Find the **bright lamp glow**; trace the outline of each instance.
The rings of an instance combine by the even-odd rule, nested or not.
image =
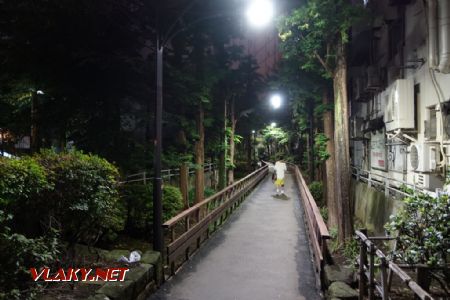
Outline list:
[[[35,92],[39,95],[44,95],[45,94],[42,90],[38,90]]]
[[[271,104],[272,105],[274,109],[276,109],[280,108],[281,104],[282,101],[280,96],[278,95],[273,95],[270,100]]]
[[[272,128],[276,127],[277,124],[274,122],[272,122],[271,125]]]
[[[255,130],[252,130],[252,133],[255,133]]]
[[[253,0],[249,6],[247,10],[247,17],[250,23],[255,26],[260,27],[265,25],[272,20],[274,12],[273,4],[268,0]]]

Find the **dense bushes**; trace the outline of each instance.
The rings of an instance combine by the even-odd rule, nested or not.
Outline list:
[[[27,286],[30,280],[29,267],[39,268],[45,266],[50,266],[57,261],[59,251],[58,232],[50,229],[47,233],[37,238],[28,238],[24,235],[12,232],[10,227],[13,222],[13,216],[0,210],[0,259],[2,271],[0,273],[0,299],[23,299],[32,298],[34,288],[38,287],[33,282],[33,286]]]
[[[58,260],[60,237],[72,243],[80,241],[93,243],[101,236],[110,231],[120,230],[124,219],[121,215],[117,186],[118,170],[104,159],[76,151],[62,154],[47,151],[32,157],[23,157],[19,159],[10,159],[0,158],[0,264],[2,268],[0,275],[0,298],[12,299],[17,298],[24,299],[32,292],[32,288],[25,293],[19,291],[27,288],[25,283],[30,280],[29,267],[49,266]]]
[[[48,172],[48,179],[54,187],[46,191],[44,202],[40,205],[47,210],[51,217],[58,221],[64,238],[72,242],[82,240],[86,242],[94,242],[102,235],[110,231],[120,231],[123,227],[123,218],[120,211],[119,198],[117,187],[118,171],[114,166],[98,156],[84,154],[80,152],[58,154],[48,151],[34,157]]]
[[[310,192],[318,206],[322,206],[324,205],[323,196],[324,189],[323,187],[323,183],[319,181],[313,181],[309,186]]]
[[[150,184],[130,184],[122,187],[121,195],[122,195],[124,205],[126,208],[126,228],[128,233],[133,235],[142,236],[140,237],[148,236],[151,231],[150,227],[152,223],[153,217],[152,211],[153,207],[153,186]],[[183,208],[182,196],[180,190],[176,187],[168,185],[165,185],[163,189],[163,220],[166,221],[180,212]]]
[[[385,225],[386,229],[390,231],[398,231],[398,236],[397,249],[393,254],[398,259],[405,262],[413,264],[427,264],[431,266],[445,266],[448,262],[447,260],[450,254],[450,199],[448,195],[442,195],[436,198],[425,194],[416,194],[405,198],[403,207],[398,211],[396,215],[391,216],[390,222]]]

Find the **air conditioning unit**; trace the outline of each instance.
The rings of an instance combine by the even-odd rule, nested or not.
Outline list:
[[[409,154],[410,168],[416,172],[431,172],[435,170],[437,166],[438,149],[437,146],[428,144],[412,144],[409,149]]]
[[[387,131],[393,131],[399,129],[414,129],[415,125],[414,114],[414,92],[413,81],[410,79],[397,79],[390,87],[389,95],[385,104],[384,120]]]
[[[429,189],[430,185],[430,175],[426,174],[414,174],[414,184],[421,188],[425,189]]]
[[[381,87],[381,79],[379,69],[377,66],[373,65],[372,66],[368,66],[367,71],[367,82],[366,89],[371,91],[375,90],[379,90]]]
[[[444,183],[439,177],[433,174],[423,174],[415,173],[413,179],[416,186],[421,188],[433,191],[437,188],[442,188],[442,187]]]

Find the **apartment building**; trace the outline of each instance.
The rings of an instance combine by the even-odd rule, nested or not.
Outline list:
[[[403,185],[432,192],[443,188],[449,176],[450,150],[450,0],[368,0],[366,6],[374,15],[372,22],[353,28],[350,50],[349,69],[350,122],[351,156],[353,172],[356,176],[364,176],[368,182],[380,182],[391,188],[397,188]]]

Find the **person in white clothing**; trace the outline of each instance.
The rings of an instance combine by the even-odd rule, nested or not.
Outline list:
[[[286,164],[285,163],[281,161],[277,161],[275,164],[274,169],[275,172],[274,173],[276,177],[275,180],[276,192],[278,196],[280,193],[284,194],[284,181],[285,173],[287,170]]]

